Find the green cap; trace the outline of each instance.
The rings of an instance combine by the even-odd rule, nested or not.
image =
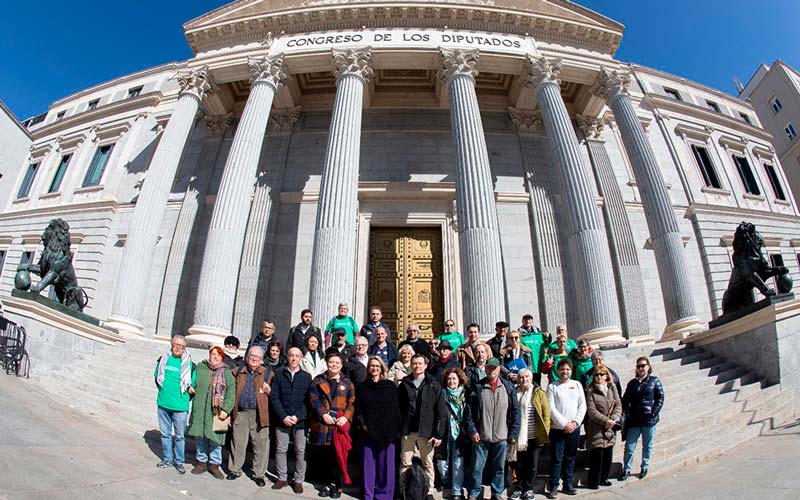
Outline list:
[[[486,366],[490,366],[499,367],[501,364],[499,359],[495,357],[494,357],[487,359]]]

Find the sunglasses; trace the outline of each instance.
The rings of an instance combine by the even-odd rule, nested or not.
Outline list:
[[[637,363],[636,368],[644,368],[648,366],[647,364],[638,364]]]

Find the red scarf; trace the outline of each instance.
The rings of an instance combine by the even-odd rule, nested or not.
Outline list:
[[[333,444],[336,454],[337,462],[342,472],[343,480],[343,485],[351,485],[351,480],[348,471],[347,462],[349,453],[352,448],[352,442],[350,434],[350,423],[346,422],[343,426],[334,425]],[[338,410],[337,418],[344,416],[344,412]]]

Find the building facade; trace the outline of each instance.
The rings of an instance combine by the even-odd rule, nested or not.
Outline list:
[[[618,23],[567,0],[421,2],[373,1],[333,2],[239,0],[183,25],[194,58],[120,78],[54,102],[46,114],[26,122],[34,141],[22,171],[38,164],[34,178],[17,177],[17,194],[0,217],[0,235],[9,257],[2,271],[0,293],[10,293],[17,264],[38,254],[38,235],[51,217],[60,216],[71,224],[77,276],[91,298],[88,312],[131,334],[167,336],[179,332],[215,342],[231,332],[246,340],[264,317],[274,318],[281,332],[297,321],[301,309],[310,307],[322,325],[346,301],[360,323],[371,305],[379,305],[394,333],[417,321],[425,336],[438,333],[445,318],[479,323],[487,334],[498,319],[515,323],[528,312],[545,331],[566,322],[572,334],[604,343],[679,338],[721,314],[721,299],[729,278],[732,235],[742,219],[757,223],[772,262],[786,264],[797,280],[800,220],[779,160],[751,104],[685,79],[614,59],[625,28]]]
[[[764,128],[773,135],[772,143],[783,166],[792,193],[796,200],[800,193],[800,140],[797,136],[800,132],[800,73],[780,60],[776,60],[771,66],[761,65],[747,84],[740,92],[739,97],[749,102],[755,110]]]

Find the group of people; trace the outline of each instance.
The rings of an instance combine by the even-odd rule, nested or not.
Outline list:
[[[277,478],[271,489],[292,488],[295,493],[303,493],[307,455],[319,464],[319,497],[340,498],[343,485],[352,484],[347,464],[355,447],[363,499],[430,498],[438,485],[456,500],[479,498],[485,480],[490,484],[492,499],[499,499],[505,489],[511,499],[533,499],[540,452],[549,442],[550,466],[547,497],[556,498],[562,477],[561,493],[576,494],[573,472],[583,427],[590,465],[588,488],[609,485],[612,450],[620,430],[627,440],[621,481],[630,475],[637,439],[642,438],[641,478],[647,475],[654,434],[665,393],[646,356],[636,360],[636,374],[623,392],[617,374],[605,365],[602,350],[592,350],[588,342],[569,340],[564,324],[557,327],[555,341],[535,327],[531,315],[525,315],[518,330],[501,321],[495,325],[495,337],[483,339],[479,324],[468,324],[465,339],[451,319],[444,322],[444,332],[426,342],[417,324],[408,324],[403,341],[393,345],[389,327],[383,323],[381,308],[370,308],[368,323],[359,328],[343,303],[323,331],[313,325],[312,311],[302,310],[300,323],[291,329],[284,345],[276,338],[274,322],[267,320],[249,342],[242,357],[237,337],[227,337],[224,347],[212,346],[206,360],[193,364],[183,336],[173,336],[170,352],[159,358],[154,374],[158,392],[158,414],[164,456],[158,467],[173,467],[183,474],[185,434],[196,438],[196,464],[191,472],[235,480],[241,476],[248,444],[253,448],[253,482],[264,487],[272,432]],[[227,476],[220,468],[227,436],[230,448]],[[288,456],[290,442],[294,443],[295,472],[289,479]]]

